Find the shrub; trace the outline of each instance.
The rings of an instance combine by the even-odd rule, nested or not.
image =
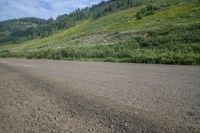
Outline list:
[[[138,11],[135,16],[137,20],[138,19],[142,19],[143,16],[153,15],[155,11],[159,9],[159,8],[154,6],[150,4],[147,4],[149,5],[145,5],[147,6],[143,8]]]
[[[9,57],[15,57],[16,56],[14,52],[12,52],[9,50],[4,50],[0,51],[0,57],[8,58]]]
[[[139,12],[137,12],[135,16],[137,20],[138,19],[142,19],[142,14]]]

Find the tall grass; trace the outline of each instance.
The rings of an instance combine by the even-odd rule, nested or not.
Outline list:
[[[188,2],[181,3],[177,2],[176,4],[169,4],[158,9],[153,8],[142,13],[142,19],[137,20],[135,17],[136,13],[146,6],[143,6],[114,13],[95,20],[87,20],[61,33],[47,38],[29,41],[21,44],[15,45],[14,44],[0,47],[5,50],[0,51],[0,57],[25,57],[30,59],[33,58],[62,59],[89,60],[114,61],[125,62],[148,63],[173,64],[200,64],[200,30],[199,11],[200,13],[199,3],[192,2]],[[94,34],[98,35],[98,33],[104,34],[113,32],[120,33],[119,37],[114,41],[107,42],[100,45],[98,43],[90,45],[82,45],[83,38],[90,38]],[[153,4],[157,6],[163,4],[157,1]],[[150,11],[153,10],[153,13],[149,15],[147,11]],[[111,36],[115,38],[115,35]],[[76,43],[73,41],[76,40]],[[181,1],[183,0],[176,0]]]

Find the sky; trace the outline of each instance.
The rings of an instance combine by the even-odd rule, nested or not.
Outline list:
[[[55,18],[59,15],[67,14],[73,11],[78,8],[82,8],[90,6],[98,3],[103,0],[0,0],[0,21],[1,21],[14,18],[29,17],[36,17],[48,19],[49,18]]]

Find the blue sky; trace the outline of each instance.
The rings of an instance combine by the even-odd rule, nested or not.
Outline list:
[[[103,0],[0,0],[0,21],[14,18],[27,17],[32,17],[47,18],[45,19],[52,17],[52,18],[56,18],[59,15],[61,15],[72,12],[73,11],[78,8],[83,8],[89,6],[93,5],[91,4],[96,4]]]

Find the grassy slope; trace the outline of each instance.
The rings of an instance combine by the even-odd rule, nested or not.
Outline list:
[[[62,56],[62,58],[102,58],[111,57],[117,60],[121,60],[123,58],[127,61],[137,62],[154,63],[161,63],[184,64],[199,64],[199,56],[198,51],[200,43],[195,37],[194,41],[187,42],[184,46],[185,41],[180,41],[176,38],[179,38],[186,35],[182,35],[183,30],[178,30],[181,28],[188,28],[192,26],[200,24],[200,6],[199,2],[179,2],[185,0],[170,0],[174,2],[167,1],[172,5],[167,4],[165,0],[159,0],[153,3],[156,6],[162,7],[152,15],[146,16],[139,20],[135,19],[135,15],[142,7],[143,9],[145,5],[114,13],[100,18],[96,20],[87,20],[80,22],[75,26],[69,29],[58,33],[49,37],[41,39],[37,39],[29,41],[19,44],[8,44],[0,46],[0,50],[10,50],[14,52],[21,53],[27,53],[23,51],[43,51],[47,49],[57,49],[62,50],[61,54],[56,56]],[[147,39],[152,40],[153,37],[155,45],[158,38],[166,37],[164,39],[171,37],[175,39],[171,43],[178,46],[179,49],[181,49],[187,45],[196,47],[198,52],[194,52],[194,50],[189,51],[188,53],[183,51],[179,51],[180,55],[178,56],[183,56],[181,59],[189,55],[191,59],[190,63],[173,61],[171,62],[165,62],[154,61],[161,59],[163,51],[165,52],[167,56],[166,58],[172,58],[170,52],[170,57],[169,56],[170,47],[167,51],[159,47],[142,47],[141,41],[138,42],[137,40],[142,38],[142,42]],[[149,32],[163,32],[164,29],[170,33],[167,35],[146,36],[142,35]],[[120,35],[121,39],[116,39],[112,40],[104,41],[106,34],[113,36],[117,35],[116,38]],[[159,56],[159,59],[153,59],[137,60],[132,58],[146,58],[146,56]],[[190,32],[192,33],[187,32],[188,36],[195,34],[195,32],[199,33],[199,29]],[[40,58],[53,58],[43,54]],[[179,32],[174,32],[173,28],[169,32],[170,27],[174,27]],[[94,56],[99,54],[99,50],[104,55],[98,56]],[[94,41],[100,36],[101,41]],[[92,40],[90,41],[86,41],[86,45],[82,45],[85,40]],[[34,54],[29,56],[33,56],[33,58],[39,58]],[[173,60],[180,60],[178,57]],[[130,33],[128,36],[124,33]],[[122,55],[118,53],[123,51]],[[127,47],[127,49],[121,48],[122,47]],[[79,47],[83,47],[81,51]],[[27,55],[22,54],[23,57]],[[125,53],[129,53],[128,55],[124,54]],[[120,49],[119,51],[115,49]],[[168,46],[168,43],[165,44]],[[105,34],[105,36],[101,35]],[[144,54],[148,54],[145,56]],[[162,53],[159,55],[157,54]]]

